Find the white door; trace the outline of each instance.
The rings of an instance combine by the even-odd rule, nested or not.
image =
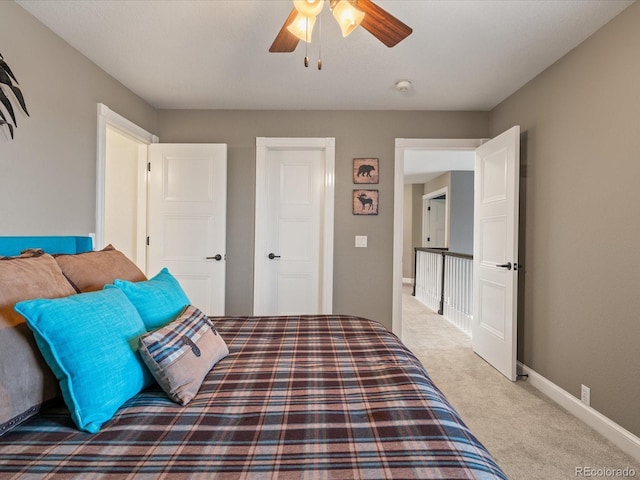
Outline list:
[[[256,227],[254,300],[254,315],[287,315],[331,313],[331,293],[327,292],[332,282],[325,277],[331,273],[327,268],[332,250],[327,244],[332,242],[333,207],[331,198],[331,226],[326,226],[326,196],[334,194],[327,191],[327,149],[323,146],[319,148],[301,148],[294,145],[282,148],[265,148],[257,158]]]
[[[428,246],[431,248],[447,248],[446,229],[446,198],[433,198],[428,201],[429,234],[428,237]]]
[[[176,277],[193,305],[209,315],[224,315],[225,307],[226,194],[227,148],[226,144],[150,144],[149,158],[148,256],[147,273],[150,277],[166,266],[175,278]]]
[[[106,130],[105,159],[104,166],[104,186],[103,235],[102,240],[105,244],[111,244],[123,253],[137,265],[142,271],[146,271],[146,246],[147,224],[146,219],[147,197],[147,183],[148,145],[107,125]]]
[[[519,147],[520,127],[516,126],[476,149],[475,174],[474,258],[474,297],[472,342],[474,351],[512,381],[516,381],[517,310],[518,246],[519,164]]]

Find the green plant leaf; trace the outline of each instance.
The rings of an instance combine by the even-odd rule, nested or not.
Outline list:
[[[17,85],[18,82],[15,76],[6,62],[0,57],[0,71],[4,70],[13,80]]]
[[[30,116],[27,110],[25,102],[22,94],[20,89],[18,87],[14,86],[10,86],[10,88],[18,101],[22,109],[27,116]]]
[[[8,128],[12,140],[14,137],[14,130],[17,126],[17,121],[12,101],[17,103],[27,116],[29,116],[24,98],[20,88],[16,86],[18,82],[12,71],[2,55],[0,53],[0,103],[4,108],[10,119],[10,121],[4,111],[0,107],[0,129]],[[13,98],[7,94],[7,89],[12,92]]]
[[[14,126],[17,126],[17,124],[13,108],[11,103],[9,99],[5,94],[3,90],[0,87],[0,103],[2,103],[11,117]]]
[[[12,80],[11,79],[4,69],[0,68],[0,84],[3,84],[8,86],[12,86],[13,84]]]
[[[14,138],[13,127],[11,124],[3,120],[0,120],[0,128],[4,126],[8,127],[12,140]]]

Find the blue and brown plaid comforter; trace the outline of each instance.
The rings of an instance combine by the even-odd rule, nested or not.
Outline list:
[[[297,317],[214,317],[216,327],[229,346],[230,354],[211,370],[198,394],[186,408],[171,402],[159,388],[147,390],[130,400],[100,432],[93,435],[77,431],[64,407],[42,413],[0,438],[0,478],[114,478],[131,479],[182,478],[259,479],[379,479],[386,478],[409,479],[507,479],[498,466],[433,383],[417,359],[395,336],[376,322],[349,316],[305,316]]]

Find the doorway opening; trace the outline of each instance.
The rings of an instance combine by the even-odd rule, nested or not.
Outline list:
[[[402,260],[407,256],[405,250],[407,246],[403,239],[405,209],[404,207],[405,183],[421,183],[428,184],[444,173],[453,170],[451,158],[442,157],[438,159],[433,157],[429,158],[427,154],[439,151],[449,154],[462,153],[474,157],[474,152],[482,143],[482,139],[409,139],[397,138],[395,146],[394,198],[394,226],[392,328],[393,332],[402,338],[402,300],[403,274],[403,267],[407,262]],[[416,166],[426,162],[430,163],[430,173],[417,171]],[[410,182],[405,182],[405,176],[411,177]],[[428,192],[423,191],[419,197]],[[451,243],[448,237],[447,246]],[[437,192],[437,187],[432,190]]]
[[[426,192],[422,198],[422,238],[421,247],[446,249],[449,245],[449,208],[448,187],[430,192]]]
[[[518,274],[521,267],[518,257],[519,201],[520,126],[516,126],[485,142],[478,140],[418,140],[396,139],[394,242],[394,271],[393,312],[392,327],[398,336],[402,336],[402,278],[400,262],[402,257],[403,191],[404,168],[407,152],[418,149],[450,149],[475,150],[473,229],[473,277],[471,291],[473,300],[472,317],[472,340],[473,350],[510,380],[516,381],[517,359],[517,340]]]
[[[96,224],[94,248],[99,249],[111,243],[133,260],[143,272],[146,272],[146,221],[147,189],[146,170],[148,145],[159,142],[158,137],[148,132],[110,109],[105,105],[99,102],[98,107],[96,184]]]

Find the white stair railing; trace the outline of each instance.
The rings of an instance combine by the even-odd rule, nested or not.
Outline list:
[[[472,329],[473,307],[473,260],[469,258],[449,255],[445,255],[445,280],[443,316],[452,323],[470,336]]]
[[[441,315],[471,337],[473,313],[473,257],[469,255],[459,254],[437,249],[415,248],[415,255],[414,296],[428,307]]]
[[[440,305],[442,294],[442,287],[441,283],[442,271],[442,265],[441,254],[433,251],[421,250],[416,250],[415,280],[414,293],[415,297],[429,308],[437,312],[440,310]]]

